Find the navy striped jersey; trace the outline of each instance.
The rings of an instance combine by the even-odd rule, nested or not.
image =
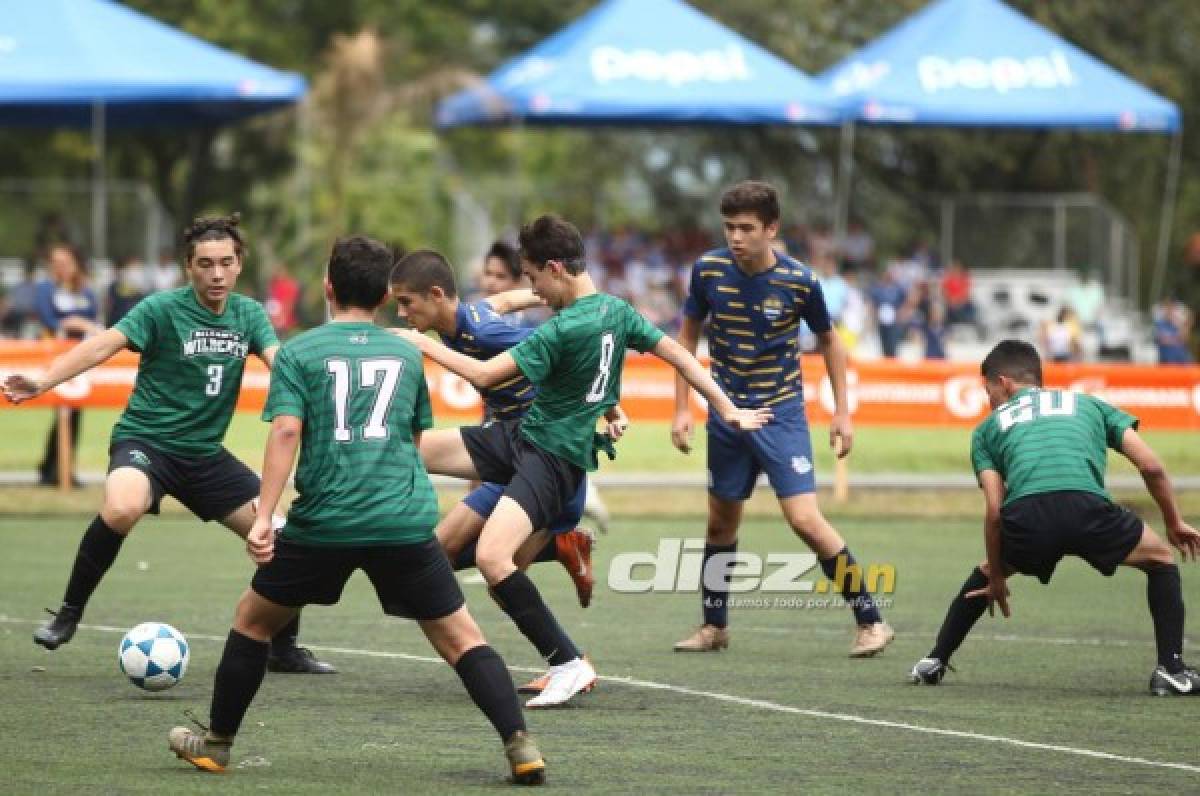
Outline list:
[[[813,271],[789,256],[777,253],[774,267],[752,276],[739,268],[728,248],[705,253],[696,262],[692,271],[689,292],[683,308],[685,316],[701,322],[709,318],[708,335],[713,377],[736,405],[746,408],[803,400],[798,353],[798,333],[801,320],[817,335],[832,329],[821,287]]]
[[[456,311],[456,334],[442,340],[448,347],[479,360],[486,360],[506,351],[521,342],[533,332],[533,328],[521,326],[498,314],[486,299],[472,303],[460,302]],[[536,388],[521,374],[491,388],[480,390],[488,417],[508,419],[521,417],[531,405],[536,394]]]
[[[1136,418],[1094,396],[1062,390],[1031,387],[1022,390],[989,414],[973,432],[971,450],[972,464],[977,475],[986,469],[1000,473],[1006,486],[1005,505],[1023,496],[1062,491],[1082,491],[1092,493],[1112,501],[1104,486],[1108,447],[1120,451],[1125,430],[1138,427]]]

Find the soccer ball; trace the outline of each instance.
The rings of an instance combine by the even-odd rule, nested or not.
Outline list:
[[[144,622],[127,632],[119,644],[118,661],[121,670],[133,684],[145,690],[155,692],[165,690],[177,684],[185,674],[189,658],[189,645],[183,635],[170,625],[158,622]]]

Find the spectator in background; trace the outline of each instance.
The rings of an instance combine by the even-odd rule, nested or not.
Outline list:
[[[275,265],[267,286],[267,299],[264,306],[271,323],[277,334],[281,339],[291,334],[298,328],[302,290],[300,283],[290,273],[285,263],[280,262]]]
[[[856,351],[858,343],[867,325],[869,314],[867,302],[859,285],[859,271],[855,268],[846,268],[841,276],[846,286],[846,298],[843,306],[840,320],[835,326],[849,354],[853,355]]]
[[[104,315],[106,325],[113,326],[124,317],[144,296],[145,275],[140,261],[135,257],[125,257],[118,260],[113,277],[106,291]]]
[[[823,255],[811,262],[824,295],[828,314],[832,323],[836,326],[840,324],[845,308],[848,296],[848,287],[845,280],[838,271],[837,263],[834,257],[829,255]]]
[[[175,260],[175,253],[169,246],[160,250],[158,262],[146,269],[146,289],[148,293],[174,289],[182,284],[182,270]]]
[[[1192,364],[1193,358],[1188,343],[1193,321],[1192,314],[1185,304],[1174,298],[1169,298],[1156,305],[1153,311],[1154,340],[1158,350],[1158,362],[1165,365]]]
[[[1041,343],[1047,359],[1056,363],[1069,363],[1082,361],[1082,339],[1081,330],[1074,312],[1069,306],[1062,306],[1054,321],[1048,321],[1043,324],[1041,331]]]
[[[1106,299],[1104,286],[1091,268],[1085,268],[1083,272],[1083,283],[1072,286],[1068,294],[1068,303],[1074,311],[1081,327],[1090,331],[1100,331],[1100,315]]]
[[[946,322],[948,325],[961,324],[977,325],[977,309],[971,297],[971,282],[969,272],[960,259],[954,258],[945,270],[941,282],[941,290],[945,305]]]
[[[920,317],[919,330],[923,343],[924,358],[931,360],[946,360],[945,340],[947,331],[946,309],[943,303],[932,296],[927,283],[924,288],[926,296],[919,306]]]
[[[31,261],[25,263],[23,267],[22,281],[13,286],[7,293],[1,326],[5,335],[17,338],[31,338],[39,336],[41,330],[36,311],[36,282],[34,278],[35,264]]]
[[[515,247],[504,241],[495,241],[485,255],[481,280],[481,289],[486,297],[522,287],[522,272],[518,253]]]
[[[35,309],[45,336],[62,339],[81,340],[88,335],[103,330],[99,323],[99,306],[95,293],[88,284],[86,261],[78,249],[65,243],[51,245],[48,253],[49,278],[38,283],[35,289]],[[38,470],[40,483],[44,485],[56,485],[59,477],[57,455],[58,418],[56,414]],[[73,408],[70,412],[71,439],[78,441],[81,425],[81,411]],[[77,483],[77,479],[72,475],[72,481]]]
[[[901,314],[906,302],[907,292],[897,279],[895,266],[890,266],[884,270],[879,280],[869,289],[868,294],[876,323],[883,357],[894,358],[903,332]]]
[[[855,218],[849,222],[846,234],[839,246],[843,261],[846,265],[861,268],[868,266],[873,262],[874,254],[874,240],[861,222]]]

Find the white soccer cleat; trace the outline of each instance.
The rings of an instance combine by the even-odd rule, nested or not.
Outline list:
[[[596,684],[597,674],[592,665],[584,658],[577,658],[564,664],[550,667],[549,678],[540,694],[527,702],[526,707],[531,709],[546,708],[564,705],[576,695],[591,690]]]

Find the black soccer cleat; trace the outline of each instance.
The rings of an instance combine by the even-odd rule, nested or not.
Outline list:
[[[292,646],[281,650],[272,649],[267,661],[267,668],[269,672],[282,673],[297,673],[326,674],[337,673],[337,668],[328,663],[318,660],[308,648]]]
[[[48,621],[34,631],[33,636],[33,642],[49,650],[53,650],[71,640],[82,617],[82,610],[64,604],[57,612],[50,609],[46,609],[54,618]]]
[[[949,665],[937,658],[923,658],[915,664],[910,674],[910,681],[914,684],[938,685],[944,677]]]
[[[1149,687],[1151,693],[1156,696],[1181,696],[1200,695],[1200,674],[1194,668],[1186,667],[1175,673],[1169,673],[1161,664],[1154,671],[1151,677]]]

